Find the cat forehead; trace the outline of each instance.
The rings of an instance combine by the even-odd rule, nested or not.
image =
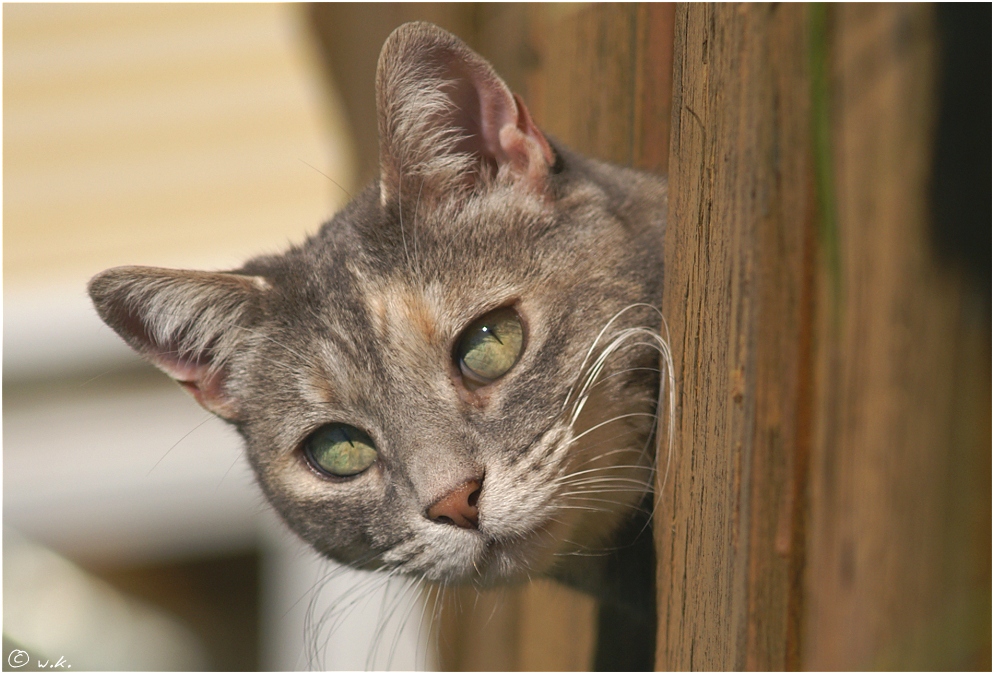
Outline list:
[[[436,281],[425,286],[414,285],[400,279],[392,279],[372,285],[363,296],[376,335],[381,341],[411,343],[414,335],[424,344],[444,346],[451,340],[454,331],[458,331],[474,318],[489,309],[512,302],[521,291],[520,286],[508,280],[494,280],[483,287],[479,284],[468,284],[457,288]]]
[[[374,266],[385,264],[381,271],[393,271],[400,267],[407,267],[421,274],[435,270],[457,272],[463,268],[498,263],[510,267],[521,254],[520,244],[533,239],[536,232],[546,231],[557,218],[554,209],[539,199],[505,186],[494,185],[470,195],[456,195],[451,198],[404,205],[399,202],[385,206],[370,198],[364,200],[360,207],[347,214],[338,222],[332,221],[331,225],[352,228],[366,256],[366,261]],[[504,244],[517,243],[512,255]]]
[[[445,317],[451,318],[451,309],[447,308],[447,304],[435,285],[426,292],[421,292],[401,282],[384,283],[366,293],[365,300],[375,333],[380,340],[387,341],[397,333],[405,336],[413,333],[429,344],[439,341],[441,324]]]

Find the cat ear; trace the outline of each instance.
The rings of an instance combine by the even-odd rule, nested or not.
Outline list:
[[[227,390],[228,376],[227,361],[244,337],[242,327],[249,325],[258,305],[258,299],[268,285],[263,278],[229,273],[215,273],[143,267],[119,267],[105,271],[92,279],[87,289],[100,317],[135,350],[182,385],[204,408],[227,420],[237,420],[239,411],[236,398]]]
[[[453,35],[429,23],[417,22],[399,26],[385,42],[379,59],[376,81],[380,147],[381,199],[385,205],[405,192],[416,195],[463,188],[489,176],[507,177],[531,191],[542,193],[546,188],[546,178],[556,159],[551,146],[535,124],[521,99],[513,93],[488,63]]]

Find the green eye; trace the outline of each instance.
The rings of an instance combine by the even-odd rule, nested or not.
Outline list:
[[[363,472],[373,464],[377,457],[373,442],[366,433],[350,425],[339,423],[331,423],[320,428],[307,438],[304,445],[304,451],[311,464],[324,473],[339,477],[350,477]]]
[[[477,319],[465,330],[458,343],[456,353],[457,362],[464,377],[474,384],[483,386],[490,383],[502,376],[516,363],[521,353],[523,342],[523,327],[517,314],[513,309],[505,307],[490,312]]]

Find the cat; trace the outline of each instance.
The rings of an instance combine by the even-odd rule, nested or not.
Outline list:
[[[100,317],[139,353],[174,379],[206,409],[236,426],[260,487],[288,526],[324,555],[357,568],[389,570],[443,585],[469,583],[488,588],[545,573],[618,605],[654,632],[651,533],[647,531],[654,471],[653,437],[659,388],[671,370],[657,306],[662,296],[662,245],[667,198],[664,178],[582,157],[542,133],[521,101],[487,62],[456,37],[431,24],[416,22],[398,27],[383,45],[376,76],[381,175],[313,236],[282,254],[254,258],[235,271],[211,272],[139,267],[115,267],[92,278],[88,290]],[[635,591],[623,587],[633,574],[624,568],[638,568]]]

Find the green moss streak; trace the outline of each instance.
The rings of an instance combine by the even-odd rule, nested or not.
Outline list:
[[[830,65],[829,42],[829,7],[824,3],[816,3],[810,6],[810,52],[811,86],[812,137],[818,218],[819,239],[830,281],[832,312],[836,325],[840,317],[843,300],[841,250],[837,219],[832,155],[829,69]]]

